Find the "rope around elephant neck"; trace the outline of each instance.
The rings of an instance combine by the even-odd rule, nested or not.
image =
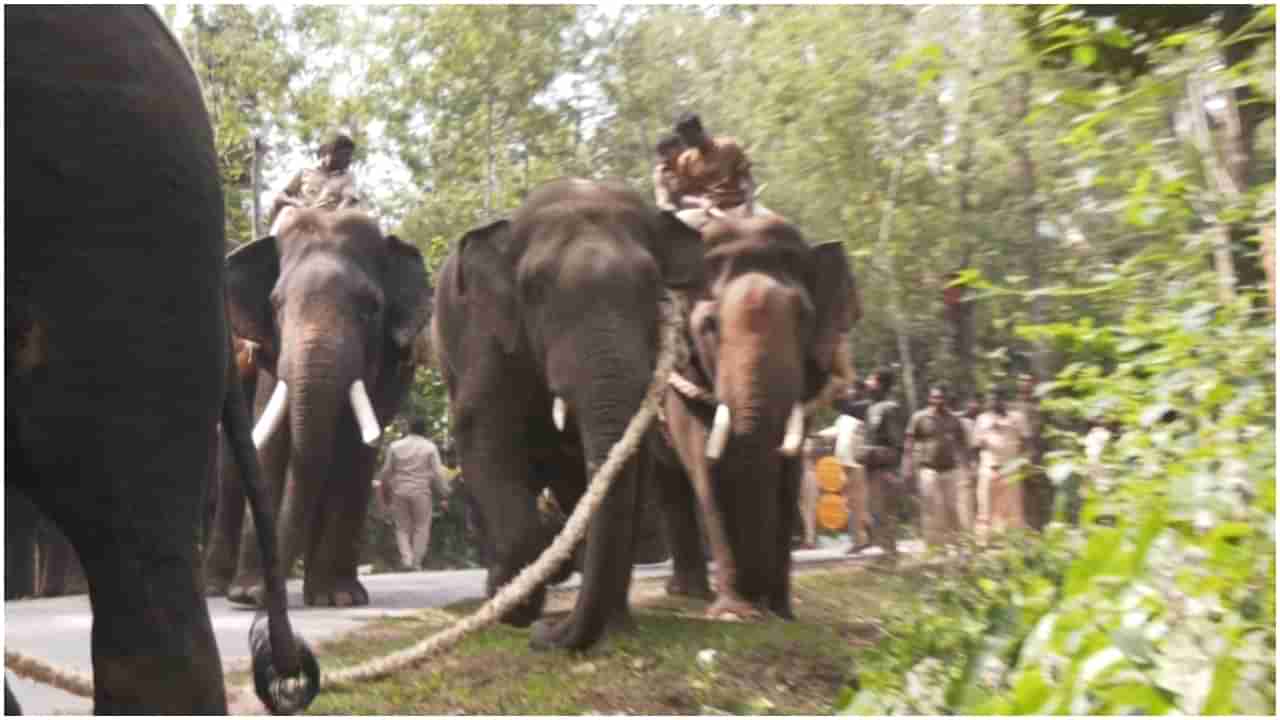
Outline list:
[[[469,633],[494,623],[502,615],[524,600],[536,586],[546,581],[557,567],[569,559],[574,547],[585,534],[589,521],[605,497],[617,475],[638,448],[654,418],[672,370],[683,362],[687,349],[681,341],[684,312],[683,300],[670,292],[671,304],[663,306],[667,314],[663,319],[663,343],[654,375],[640,409],[630,422],[621,438],[610,450],[605,463],[597,470],[584,496],[580,499],[565,526],[549,546],[535,562],[526,567],[476,612],[410,648],[352,667],[324,674],[327,687],[338,687],[381,678],[413,665],[456,644]]]

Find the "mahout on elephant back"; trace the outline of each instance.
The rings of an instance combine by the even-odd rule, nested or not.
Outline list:
[[[688,287],[701,281],[702,247],[698,236],[668,212],[659,212],[640,195],[617,183],[559,178],[535,189],[510,220],[500,220],[466,233],[455,246],[439,272],[432,334],[448,390],[454,435],[463,472],[489,523],[495,556],[489,568],[488,588],[491,595],[536,558],[552,539],[537,510],[537,496],[548,486],[560,507],[569,513],[641,404],[657,360],[660,299],[666,287]],[[581,549],[583,582],[572,614],[557,622],[544,621],[535,626],[531,640],[536,647],[582,648],[597,642],[608,626],[627,622],[635,519],[649,485],[650,455],[642,451],[626,464],[593,522]],[[538,619],[545,599],[544,586],[503,620],[522,627]]]
[[[853,373],[848,364],[849,333],[859,314],[857,291],[843,246],[837,242],[810,246],[795,226],[777,215],[742,219],[724,217],[703,228],[706,250],[704,282],[693,291],[687,327],[692,354],[689,365],[681,369],[665,402],[672,453],[659,453],[657,477],[675,567],[667,590],[674,594],[706,595],[710,591],[700,525],[717,565],[716,601],[708,610],[709,615],[757,616],[763,607],[785,618],[793,617],[790,594],[790,543],[801,470],[800,452],[807,409]]]
[[[200,592],[196,542],[218,421],[222,422],[246,478],[255,517],[267,529],[271,523],[250,444],[248,414],[238,388],[231,382],[230,335],[224,308],[224,209],[212,133],[198,83],[183,52],[154,11],[145,7],[6,7],[5,101],[13,111],[6,115],[6,424],[6,482],[33,501],[67,536],[84,566],[92,610],[93,707],[98,713],[161,714],[227,713],[224,678],[206,604]],[[315,661],[289,628],[282,580],[276,575],[267,579],[268,643],[261,644],[254,663],[271,662],[279,678]],[[260,552],[271,557],[275,538],[260,536]]]
[[[432,292],[420,250],[392,235],[384,235],[374,220],[359,210],[329,211],[302,208],[274,235],[243,246],[228,256],[228,305],[236,336],[254,344],[258,367],[255,438],[279,514],[280,572],[286,572],[300,556],[304,561],[304,602],[309,605],[365,605],[369,596],[356,574],[381,425],[398,413],[412,382],[418,339],[429,318]],[[236,547],[228,514],[239,512],[237,504],[227,503],[215,521],[209,556],[210,569],[238,568],[227,595],[234,602],[254,603],[260,593],[262,570],[258,557],[242,539],[237,564],[228,559]],[[243,534],[252,532],[252,523],[245,523]]]

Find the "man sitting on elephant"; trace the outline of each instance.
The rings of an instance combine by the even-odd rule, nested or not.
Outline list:
[[[659,209],[676,212],[680,209],[679,183],[676,174],[676,166],[679,158],[685,148],[683,141],[676,135],[668,134],[659,139],[655,147],[658,162],[655,166],[653,180],[655,202]]]
[[[346,133],[339,132],[317,150],[320,161],[318,167],[302,169],[275,198],[270,214],[272,235],[277,234],[281,226],[295,208],[308,207],[335,210],[363,205],[363,201],[356,188],[354,177],[349,168],[356,144]]]
[[[745,216],[772,214],[765,208],[755,203],[754,197],[756,188],[750,161],[736,139],[725,136],[712,137],[706,133],[697,114],[687,112],[677,121],[675,132],[688,148],[681,153],[676,163],[675,172],[680,194],[678,203],[680,219],[692,227],[700,229],[717,213]]]

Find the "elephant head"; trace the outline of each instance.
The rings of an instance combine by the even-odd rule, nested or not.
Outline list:
[[[355,551],[367,501],[372,471],[373,449],[382,427],[398,410],[411,381],[413,348],[429,317],[431,290],[420,251],[393,235],[384,235],[372,220],[359,211],[328,212],[308,210],[297,213],[279,233],[244,246],[228,257],[228,306],[236,335],[257,345],[260,365],[278,381],[255,430],[255,440],[262,449],[278,423],[287,418],[287,467],[293,478],[281,510],[281,559],[288,568],[306,542],[308,601],[363,604],[368,598],[355,579]],[[275,487],[283,487],[282,478],[272,477]]]
[[[452,419],[462,467],[492,529],[496,558],[490,569],[490,592],[509,580],[547,545],[536,510],[536,497],[548,485],[565,511],[571,511],[594,470],[600,466],[640,406],[656,364],[662,288],[691,286],[701,279],[702,248],[699,236],[668,213],[660,213],[636,193],[617,185],[565,178],[536,189],[513,217],[467,232],[442,267],[437,295],[436,348],[450,393]],[[633,459],[616,481],[586,540],[584,587],[573,614],[561,624],[539,626],[534,643],[581,648],[595,641],[615,612],[625,612],[625,589],[630,577],[631,540],[644,458]],[[541,609],[541,591],[523,608],[504,619],[519,625],[533,620]]]
[[[694,357],[690,373],[711,391],[719,405],[706,418],[712,425],[701,447],[680,451],[696,487],[721,574],[722,597],[735,602],[763,600],[783,616],[791,614],[786,590],[791,526],[799,468],[798,456],[804,434],[804,404],[820,392],[847,357],[841,349],[860,310],[851,270],[840,242],[810,246],[795,227],[778,216],[718,219],[704,228],[706,274],[690,309],[689,333]],[[693,427],[676,421],[676,427]]]

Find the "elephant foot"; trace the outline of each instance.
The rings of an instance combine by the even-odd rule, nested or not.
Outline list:
[[[710,619],[734,621],[753,620],[761,619],[764,615],[759,608],[743,599],[734,595],[727,595],[723,594],[705,611],[705,616]]]
[[[596,642],[604,632],[599,632],[594,635],[585,631],[580,625],[574,623],[574,613],[567,616],[541,619],[532,626],[530,637],[530,648],[536,651],[544,651],[560,649],[572,651],[585,650]],[[616,617],[606,622],[605,631],[614,629],[618,622],[627,622]]]
[[[679,575],[673,575],[666,583],[666,594],[670,596],[681,596],[710,601],[715,596],[705,576],[692,577]]]
[[[775,615],[784,620],[792,621],[797,618],[793,610],[789,599],[780,599],[770,603],[770,609]]]
[[[310,588],[304,582],[304,603],[308,606],[333,607],[348,607],[369,605],[370,599],[366,588],[357,580],[353,578],[338,579],[331,584],[312,583]]]
[[[225,593],[228,601],[234,604],[258,607],[263,607],[265,595],[265,585],[261,578],[252,577],[238,579],[230,584],[226,589]]]

